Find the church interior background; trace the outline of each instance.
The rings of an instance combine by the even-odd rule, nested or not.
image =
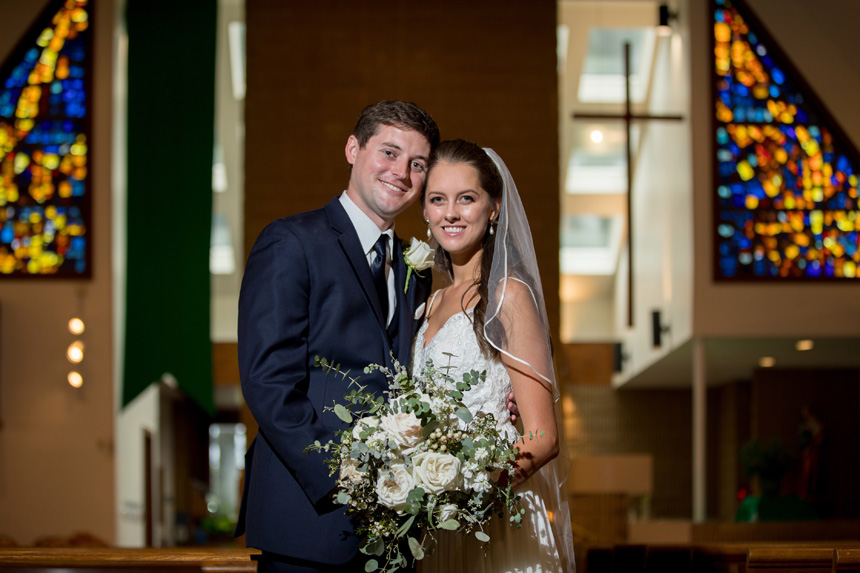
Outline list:
[[[826,12],[799,0],[564,0],[524,4],[513,0],[364,6],[337,2],[291,3],[270,0],[190,0],[181,4],[148,0],[0,0],[0,147],[4,156],[0,181],[0,545],[71,544],[75,539],[123,547],[231,544],[241,486],[243,453],[257,429],[241,398],[236,360],[236,305],[245,257],[258,232],[272,219],[313,208],[341,191],[348,171],[331,168],[361,107],[383,98],[413,99],[433,114],[446,138],[463,137],[497,149],[516,176],[531,223],[556,344],[564,427],[573,463],[568,485],[577,551],[595,545],[856,538],[860,518],[860,363],[859,230],[857,198],[860,134],[858,43],[854,28],[860,6],[849,0],[833,0]],[[423,232],[415,207],[397,221],[400,237]],[[51,75],[36,93],[30,69]],[[66,9],[68,30],[49,20]],[[47,257],[58,244],[69,265]],[[35,61],[54,45],[59,56]]]

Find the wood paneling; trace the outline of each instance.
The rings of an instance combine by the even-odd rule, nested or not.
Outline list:
[[[614,345],[606,343],[577,343],[563,345],[564,357],[566,361],[564,381],[576,384],[600,385],[611,386],[613,371],[613,359]]]
[[[212,343],[213,375],[213,383],[217,386],[238,386],[240,382],[237,348],[237,343]]]
[[[343,148],[362,108],[381,99],[411,99],[429,111],[440,125],[443,138],[465,138],[497,150],[513,173],[531,222],[554,338],[558,331],[559,177],[555,1],[495,0],[381,3],[335,1],[287,2],[280,0],[249,0],[247,4],[247,63],[245,197],[245,254],[265,225],[276,218],[319,207],[345,188],[349,176]],[[417,205],[399,217],[397,231],[402,238],[425,233]]]

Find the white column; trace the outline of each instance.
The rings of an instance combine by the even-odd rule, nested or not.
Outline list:
[[[692,392],[693,416],[693,523],[699,523],[704,522],[706,517],[706,415],[707,393],[705,343],[703,338],[695,337],[693,343],[693,388]]]

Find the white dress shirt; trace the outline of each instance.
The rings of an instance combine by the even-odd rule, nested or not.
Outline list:
[[[390,322],[395,311],[396,298],[395,294],[394,275],[392,271],[391,258],[393,254],[393,228],[381,233],[377,225],[351,200],[345,190],[340,197],[340,201],[352,223],[357,233],[362,248],[366,255],[369,266],[374,260],[376,255],[373,249],[380,235],[385,234],[388,239],[388,259],[384,264],[388,295],[388,315],[386,319],[386,325]]]

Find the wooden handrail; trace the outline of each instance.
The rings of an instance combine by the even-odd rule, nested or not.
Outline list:
[[[831,572],[834,559],[834,547],[800,547],[787,545],[779,547],[756,547],[750,548],[747,560],[747,568],[748,572],[761,571],[774,571],[794,568],[825,573]]]
[[[0,569],[12,567],[71,568],[105,567],[110,566],[116,568],[186,568],[203,571],[236,572],[247,572],[256,571],[256,562],[251,560],[251,556],[260,553],[258,550],[241,548],[0,548]]]
[[[617,570],[619,564],[634,567],[638,571],[686,571],[690,573],[707,572],[787,573],[833,573],[847,571],[860,573],[860,540],[852,541],[839,540],[828,542],[790,542],[778,543],[768,542],[678,545],[637,545],[623,544],[589,548],[586,557],[589,573],[601,573]]]
[[[860,571],[860,548],[845,549],[843,548],[835,548],[834,571],[838,572],[845,571]]]

